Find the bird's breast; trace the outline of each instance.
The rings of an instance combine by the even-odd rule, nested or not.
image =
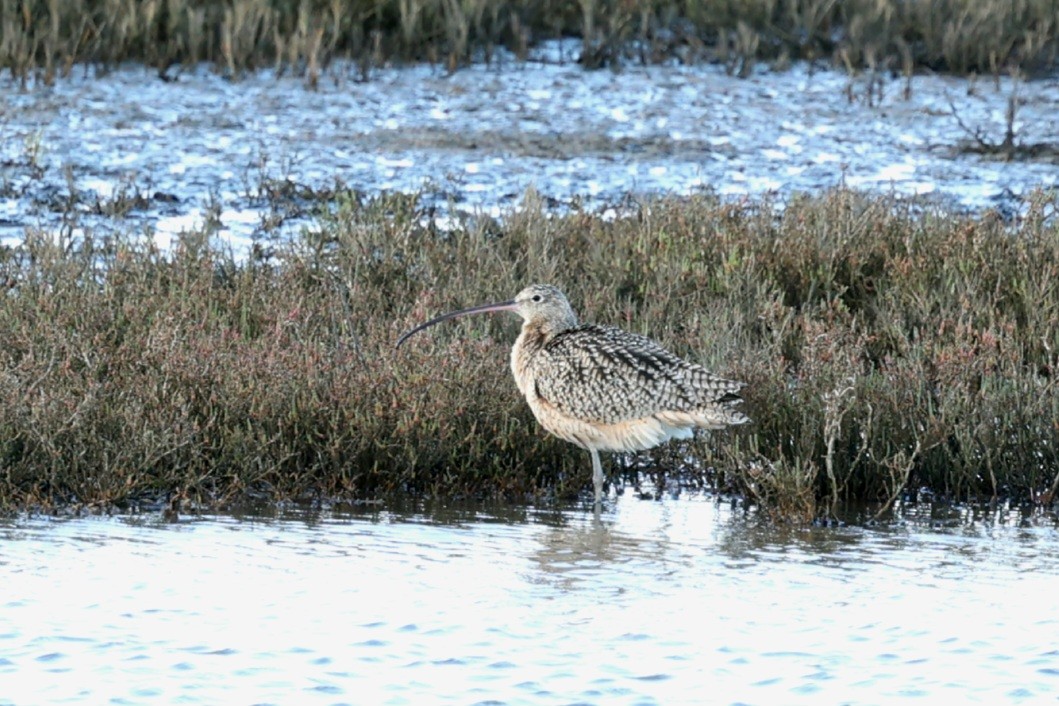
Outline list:
[[[519,391],[528,400],[534,388],[537,359],[546,341],[546,337],[540,332],[525,324],[512,349],[511,356],[511,369]]]

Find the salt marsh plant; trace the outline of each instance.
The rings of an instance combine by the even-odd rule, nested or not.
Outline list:
[[[372,66],[395,61],[432,61],[454,69],[503,45],[523,57],[529,45],[542,39],[575,36],[583,40],[582,62],[590,68],[632,61],[720,61],[745,76],[757,61],[822,60],[881,71],[919,67],[955,72],[1001,73],[1015,67],[1030,73],[1053,68],[1059,53],[1059,12],[1055,0],[847,0],[753,0],[737,3],[723,0],[580,0],[577,4],[543,0],[18,0],[0,0],[0,67],[23,81],[33,76],[48,83],[83,62],[105,68],[126,60],[142,61],[157,68],[165,78],[171,66],[207,62],[233,77],[263,65],[299,71],[313,84],[334,58],[357,61],[366,76]]]
[[[829,514],[844,500],[872,501],[878,513],[927,491],[952,501],[998,498],[1045,508],[1055,502],[1059,472],[1059,399],[1054,386],[1059,354],[1059,234],[1055,198],[1039,194],[1013,224],[990,212],[973,217],[845,191],[790,200],[781,211],[766,200],[733,205],[707,196],[646,202],[635,213],[611,221],[577,209],[563,216],[546,215],[533,195],[503,221],[470,218],[454,230],[442,232],[413,195],[369,198],[342,189],[328,194],[326,214],[299,238],[239,263],[211,245],[209,229],[187,234],[166,254],[135,236],[61,240],[30,231],[23,246],[0,248],[0,330],[0,502],[8,506],[72,503],[127,505],[139,498],[188,499],[215,506],[246,497],[373,497],[390,493],[543,499],[569,496],[589,487],[581,452],[540,432],[510,379],[506,359],[518,325],[504,317],[454,325],[392,350],[397,335],[434,313],[507,296],[533,280],[560,283],[584,318],[651,335],[676,352],[749,385],[744,391],[753,425],[655,452],[610,460],[610,472],[646,467],[670,480],[739,495],[779,518],[807,519]]]

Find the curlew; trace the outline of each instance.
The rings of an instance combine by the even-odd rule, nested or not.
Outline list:
[[[717,429],[749,421],[736,407],[742,401],[737,393],[744,384],[722,378],[697,365],[683,360],[649,338],[613,327],[580,323],[564,294],[554,286],[535,284],[524,289],[511,301],[477,306],[440,315],[404,333],[397,341],[397,348],[412,335],[445,320],[469,314],[511,310],[523,318],[521,332],[511,351],[511,367],[517,386],[541,426],[550,433],[591,452],[596,509],[601,501],[604,479],[599,451],[635,451],[651,448],[667,440],[691,438],[694,428]]]

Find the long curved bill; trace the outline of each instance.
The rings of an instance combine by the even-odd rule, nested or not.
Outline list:
[[[517,303],[513,300],[505,302],[481,305],[461,310],[445,313],[417,326],[403,334],[396,342],[395,348],[399,348],[407,339],[416,333],[444,321],[462,316],[471,314],[501,311],[514,311],[517,307]]]

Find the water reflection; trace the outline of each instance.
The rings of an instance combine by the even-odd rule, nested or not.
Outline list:
[[[527,574],[527,582],[548,586],[561,591],[570,591],[578,585],[586,573],[597,571],[606,566],[618,565],[637,552],[640,548],[634,539],[614,533],[610,525],[595,517],[563,527],[553,527],[538,538],[538,545],[530,555],[533,569]]]
[[[910,521],[869,527],[783,528],[701,496],[647,502],[623,496],[597,517],[582,509],[443,504],[345,508],[299,514],[292,508],[164,523],[154,516],[71,520],[19,519],[0,524],[0,684],[0,704],[64,702],[303,703],[888,703],[918,695],[932,700],[1028,701],[1059,696],[1058,609],[1052,599],[1059,574],[1059,537],[1054,526],[984,523],[937,529]]]

